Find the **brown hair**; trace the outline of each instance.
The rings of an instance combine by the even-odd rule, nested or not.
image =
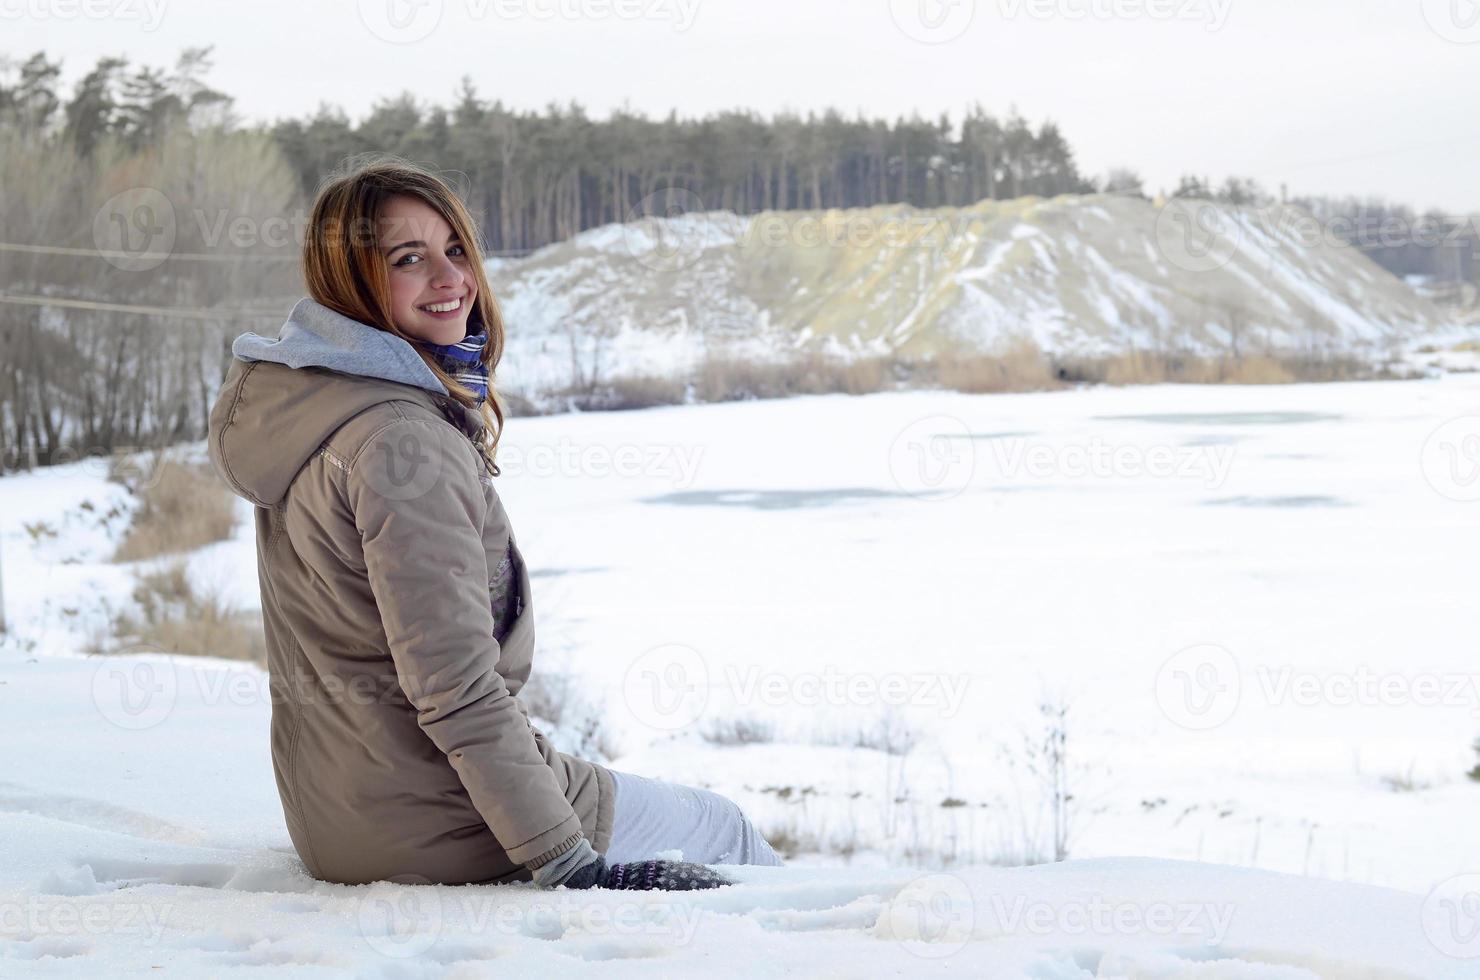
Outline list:
[[[378,246],[376,223],[383,205],[394,196],[412,196],[434,209],[448,222],[464,249],[478,290],[468,324],[470,334],[485,330],[488,336],[481,358],[490,378],[488,396],[479,410],[484,426],[481,438],[474,441],[492,475],[499,475],[495,455],[504,422],[504,412],[493,385],[494,373],[504,351],[505,336],[501,313],[488,285],[476,224],[458,195],[434,172],[398,158],[380,155],[352,158],[322,181],[314,202],[303,249],[303,273],[308,293],[315,301],[343,315],[407,340],[456,400],[471,409],[477,402],[477,393],[456,382],[417,341],[396,326],[390,308],[388,274]]]

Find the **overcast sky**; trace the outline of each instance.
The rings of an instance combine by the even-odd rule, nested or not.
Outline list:
[[[871,116],[949,112],[955,121],[974,99],[1001,117],[1014,105],[1035,125],[1048,118],[1060,124],[1088,175],[1125,165],[1142,173],[1150,190],[1174,188],[1179,174],[1252,176],[1275,193],[1376,194],[1423,209],[1480,213],[1480,112],[1480,0],[257,0],[229,3],[200,0],[0,0],[0,50],[15,58],[41,49],[64,59],[67,87],[103,54],[126,54],[133,62],[168,65],[185,46],[215,45],[214,81],[250,120],[304,115],[326,101],[360,117],[376,99],[408,90],[424,100],[447,103],[464,73],[473,78],[481,94],[524,109],[577,99],[597,119],[624,102],[651,115],[695,115],[726,108],[862,111]]]

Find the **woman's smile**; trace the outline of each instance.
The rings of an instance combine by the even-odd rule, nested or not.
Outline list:
[[[444,300],[418,306],[417,310],[440,319],[449,320],[457,319],[462,311],[464,297],[459,297],[449,300]]]

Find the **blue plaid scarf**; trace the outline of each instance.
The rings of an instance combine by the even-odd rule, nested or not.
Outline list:
[[[458,382],[477,393],[479,406],[487,396],[488,384],[487,368],[481,361],[483,349],[488,339],[486,331],[467,335],[463,341],[453,345],[439,345],[422,341],[421,346],[431,353],[438,365]]]

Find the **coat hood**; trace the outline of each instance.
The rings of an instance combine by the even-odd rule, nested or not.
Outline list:
[[[384,401],[412,401],[439,410],[466,431],[475,423],[451,396],[409,342],[399,337],[340,314],[306,297],[294,307],[276,340],[244,332],[232,344],[234,359],[210,416],[207,445],[213,465],[235,493],[260,506],[275,506],[283,499],[294,477],[334,431],[360,412]]]
[[[237,336],[232,346],[233,356],[242,361],[264,361],[282,364],[292,368],[319,367],[345,374],[418,386],[445,396],[448,391],[409,342],[395,335],[342,315],[310,298],[304,298],[294,307],[275,341],[250,332]]]

